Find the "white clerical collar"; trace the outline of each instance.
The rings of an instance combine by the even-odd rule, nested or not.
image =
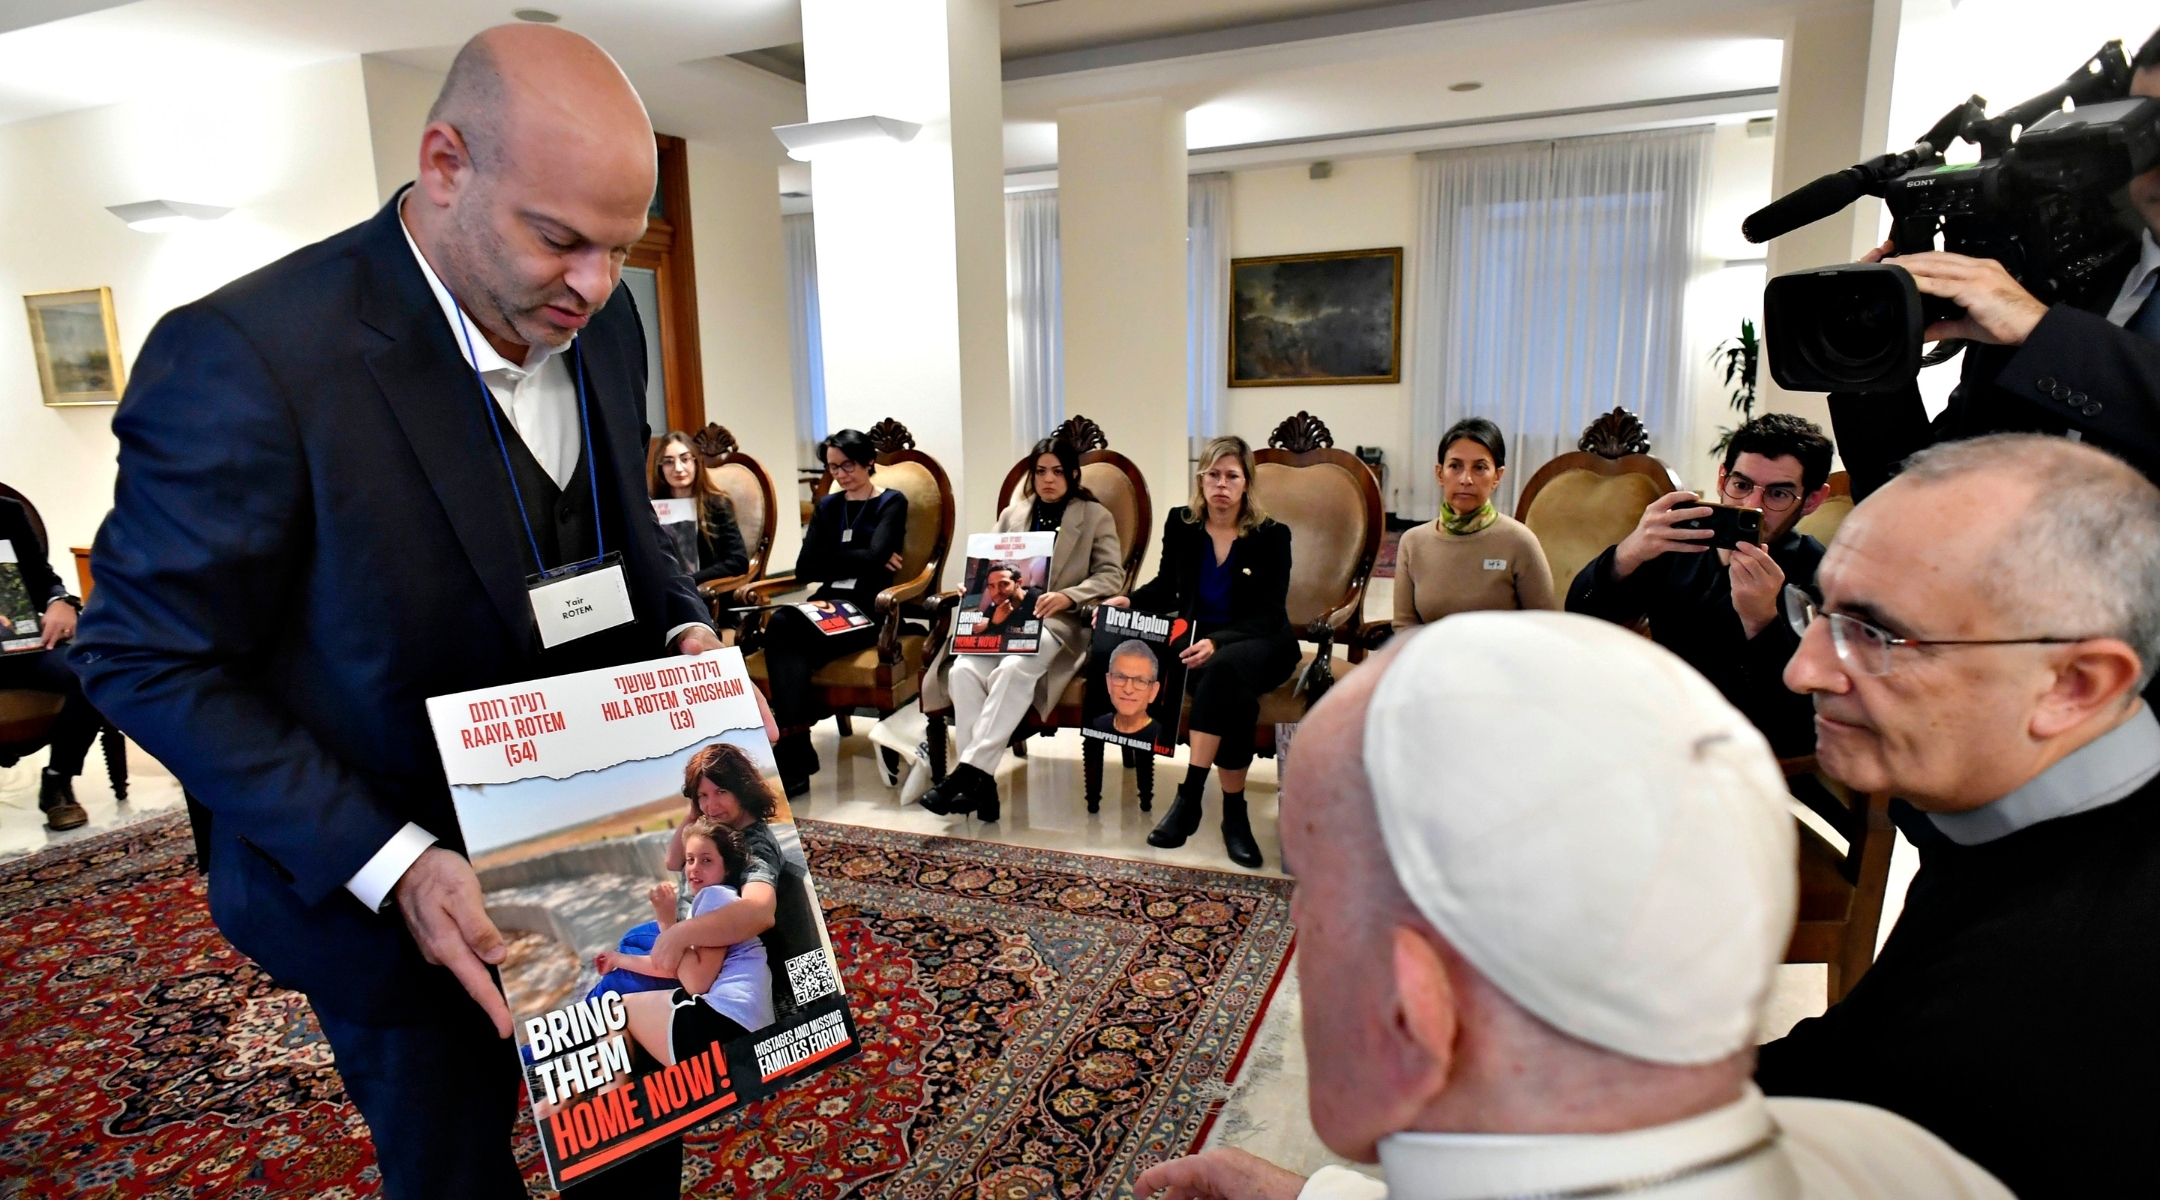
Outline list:
[[[2121,800],[2160,775],[2160,722],[2141,700],[2138,712],[2120,725],[2062,759],[2013,792],[1967,813],[1929,814],[1936,827],[1958,845],[1971,846],[1992,841],[2044,821],[2092,810]]]
[[[1775,1149],[1777,1130],[1760,1092],[1750,1083],[1741,1098],[1729,1105],[1671,1124],[1611,1134],[1533,1135],[1399,1133],[1380,1140],[1379,1149],[1390,1200],[1490,1200],[1501,1197],[1640,1191],[1744,1163]]]
[[[477,322],[466,313],[462,324],[459,304],[441,281],[420,249],[403,219],[404,194],[397,201],[400,228],[426,281],[438,303],[462,356],[482,373],[506,372],[513,381],[538,371],[554,356],[570,348],[570,341],[558,349],[537,343],[529,346],[525,364],[514,363],[503,357],[483,335]]]

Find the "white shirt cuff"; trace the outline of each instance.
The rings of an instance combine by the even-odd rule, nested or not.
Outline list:
[[[692,622],[679,625],[670,630],[666,636],[665,643],[669,652],[673,652],[681,639],[690,629],[703,628],[713,633],[717,641],[717,633],[709,623],[701,622]]]
[[[381,911],[398,881],[422,852],[437,841],[436,836],[415,824],[408,821],[347,883],[346,888],[371,912]]]
[[[1309,1178],[1299,1194],[1299,1200],[1385,1200],[1388,1194],[1387,1184],[1359,1172],[1335,1165],[1322,1166]]]

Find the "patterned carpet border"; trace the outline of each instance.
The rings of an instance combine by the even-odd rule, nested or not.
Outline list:
[[[1289,881],[804,820],[802,829],[865,1046],[858,1058],[690,1137],[683,1184],[686,1196],[1015,1200],[1127,1196],[1140,1169],[1196,1146],[1210,1127],[1290,956]],[[363,1121],[347,1103],[310,1010],[227,945],[210,922],[184,814],[174,812],[0,865],[0,1197],[370,1197],[380,1189]],[[533,1128],[521,1122],[512,1152],[543,1196]]]

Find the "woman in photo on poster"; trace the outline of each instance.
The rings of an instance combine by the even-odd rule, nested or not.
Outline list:
[[[1013,732],[1031,706],[1045,718],[1086,661],[1092,637],[1088,622],[1094,606],[1123,588],[1122,548],[1113,514],[1080,484],[1079,450],[1062,438],[1045,438],[1035,444],[1019,497],[999,514],[996,532],[1054,532],[1056,536],[1047,580],[1030,609],[1043,620],[1041,648],[1034,654],[956,655],[943,646],[925,673],[923,708],[953,707],[959,761],[945,781],[926,792],[917,802],[938,815],[972,812],[981,821],[996,821],[1002,814],[994,774]]]
[[[1441,439],[1435,473],[1442,496],[1442,512],[1435,521],[1404,531],[1397,548],[1392,625],[1396,632],[1464,611],[1537,609],[1559,611],[1561,605],[1542,546],[1527,526],[1496,510],[1491,499],[1506,475],[1506,445],[1500,429],[1490,420],[1474,417],[1455,422]]]
[[[845,429],[831,435],[818,447],[834,488],[818,502],[805,529],[794,573],[797,581],[821,584],[811,599],[852,602],[866,615],[874,614],[877,594],[890,586],[903,561],[908,505],[905,495],[874,483],[876,449],[870,438],[859,430]],[[811,677],[825,663],[876,644],[877,624],[828,635],[792,606],[781,606],[769,614],[763,645],[773,709],[781,734],[773,749],[786,796],[804,795],[820,765],[809,735],[810,726],[822,716]]]
[[[1151,846],[1177,848],[1199,829],[1206,777],[1211,767],[1220,769],[1223,794],[1222,829],[1227,857],[1240,866],[1257,869],[1264,860],[1251,832],[1244,794],[1261,697],[1290,678],[1301,657],[1286,611],[1292,553],[1290,528],[1270,518],[1249,491],[1257,465],[1245,440],[1228,435],[1211,440],[1201,451],[1190,504],[1173,510],[1165,520],[1158,576],[1127,597],[1104,603],[1193,620],[1197,637],[1182,653],[1193,699],[1188,725],[1190,766],[1172,807],[1147,838]]]
[[[748,555],[730,499],[713,483],[703,467],[687,433],[671,430],[663,438],[649,475],[650,495],[652,499],[687,499],[696,500],[696,519],[683,525],[694,525],[694,534],[676,536],[674,526],[665,527],[671,535],[662,542],[674,550],[684,571],[700,583],[744,574],[748,565]]]

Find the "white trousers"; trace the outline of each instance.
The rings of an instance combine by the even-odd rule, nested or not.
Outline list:
[[[995,771],[1012,734],[1031,707],[1038,683],[1062,648],[1052,628],[1044,628],[1040,653],[1028,655],[954,655],[948,678],[948,689],[955,715],[955,739],[959,746],[959,760],[989,774]]]

